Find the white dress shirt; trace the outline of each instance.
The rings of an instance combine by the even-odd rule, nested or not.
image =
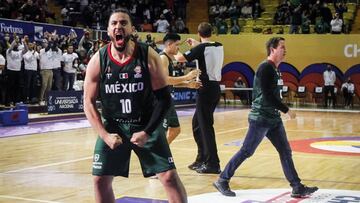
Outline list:
[[[36,71],[37,69],[37,61],[39,58],[39,54],[34,50],[29,50],[23,55],[24,61],[24,66],[25,70],[31,70]]]
[[[9,70],[16,71],[20,71],[21,69],[21,62],[23,58],[22,50],[15,51],[13,50],[8,49],[6,52],[7,68]]]
[[[334,86],[336,80],[336,76],[334,71],[330,70],[331,71],[326,70],[323,74],[324,84],[326,86]]]

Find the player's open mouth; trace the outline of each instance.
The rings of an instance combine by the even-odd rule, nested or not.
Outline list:
[[[121,45],[119,46],[123,45],[124,41],[124,37],[122,33],[117,33],[116,35],[115,33],[115,38],[117,45]]]

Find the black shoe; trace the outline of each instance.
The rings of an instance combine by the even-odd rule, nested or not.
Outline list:
[[[291,197],[297,198],[301,198],[305,196],[311,195],[313,193],[318,190],[318,187],[308,187],[304,185],[302,185],[299,187],[293,188],[292,192]]]
[[[194,162],[187,167],[191,170],[197,170],[202,164],[202,162],[198,162],[196,161]]]
[[[197,173],[208,174],[220,174],[221,171],[219,166],[213,166],[205,164],[203,164],[198,168],[196,170]]]
[[[229,186],[229,182],[227,181],[220,181],[218,180],[214,182],[213,185],[220,193],[226,196],[230,196],[232,197],[236,196],[235,192],[231,191],[230,187]]]

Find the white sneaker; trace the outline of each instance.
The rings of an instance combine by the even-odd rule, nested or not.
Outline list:
[[[40,101],[39,105],[40,103],[40,106],[45,106],[46,105],[45,101]]]

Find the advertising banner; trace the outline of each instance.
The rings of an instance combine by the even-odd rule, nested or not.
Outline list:
[[[83,112],[83,91],[50,91],[48,97],[47,104],[48,110],[48,114],[59,114],[68,113]]]
[[[0,18],[0,33],[4,34],[9,33],[12,37],[12,34],[16,33],[16,34],[21,36],[28,35],[31,41],[41,41],[43,38],[45,32],[47,32],[52,33],[56,31],[56,32],[59,36],[64,35],[68,35],[76,33],[79,41],[84,34],[84,30],[81,28],[75,28],[66,26],[49,24],[42,23],[38,23],[23,21],[6,19]]]
[[[174,91],[172,92],[172,96],[175,105],[193,104],[195,103],[197,93],[196,90],[187,88],[174,88]]]

